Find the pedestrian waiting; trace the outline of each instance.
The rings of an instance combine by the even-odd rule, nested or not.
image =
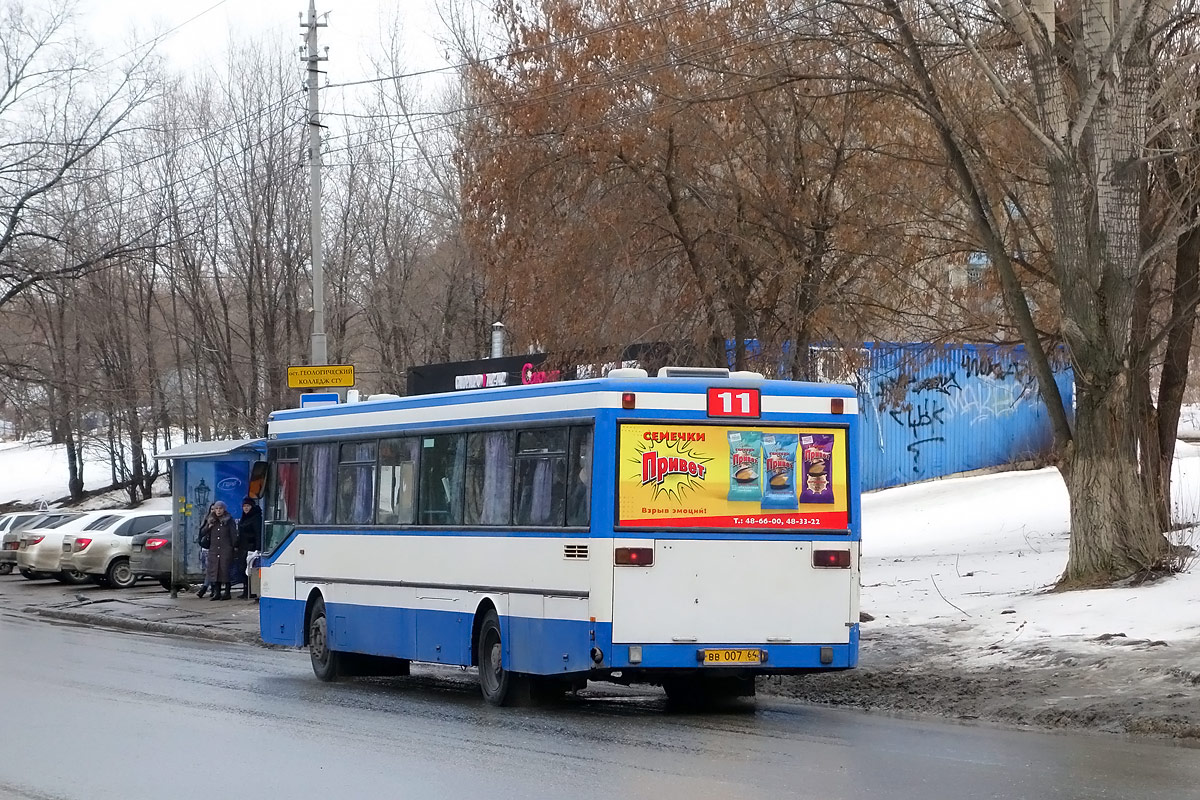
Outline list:
[[[213,521],[208,525],[209,543],[207,578],[212,587],[211,600],[229,600],[231,577],[235,569],[233,559],[238,536],[237,525],[222,501],[216,501],[213,505]]]
[[[243,571],[244,576],[241,599],[250,599],[250,573],[253,560],[258,556],[261,549],[263,526],[263,515],[254,498],[247,496],[242,503],[242,515],[238,523],[238,536],[237,551],[235,555],[235,567]]]

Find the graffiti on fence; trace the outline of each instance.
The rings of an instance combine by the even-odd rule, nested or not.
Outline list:
[[[865,416],[864,488],[879,488],[1022,460],[1049,452],[1051,435],[1037,379],[1020,349],[1007,350],[982,346],[939,348],[929,345],[898,345],[890,347],[876,346],[861,391],[870,395],[863,404],[876,412]],[[1057,356],[1052,363],[1057,384],[1069,404],[1072,376],[1065,358]]]

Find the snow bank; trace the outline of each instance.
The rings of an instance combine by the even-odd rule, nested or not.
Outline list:
[[[1106,634],[1125,634],[1127,638],[1168,641],[1200,640],[1200,569],[1144,586],[1064,593],[1048,592],[1067,564],[1069,512],[1066,489],[1056,468],[1038,470],[942,481],[882,491],[864,497],[863,530],[863,609],[877,617],[876,626],[906,625],[936,627],[963,653],[1051,639],[1081,642]],[[1176,519],[1194,522],[1200,517],[1200,447],[1181,443],[1172,478]],[[1182,538],[1198,545],[1194,529],[1183,532]]]
[[[54,445],[29,441],[0,442],[0,504],[17,503],[32,505],[42,501],[51,502],[69,495],[67,458],[65,445]],[[111,484],[112,477],[107,454],[85,447],[83,473],[85,489],[94,489]],[[126,504],[122,493],[111,493],[89,499],[85,508],[106,508]],[[168,491],[164,482],[160,491]],[[156,485],[156,493],[161,488]]]

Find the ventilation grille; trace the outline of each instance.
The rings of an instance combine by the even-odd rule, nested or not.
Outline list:
[[[569,559],[588,559],[588,545],[580,545],[570,544],[564,546],[564,558]]]

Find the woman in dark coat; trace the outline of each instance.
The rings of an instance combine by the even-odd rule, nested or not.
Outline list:
[[[243,584],[240,599],[249,599],[249,579],[247,559],[247,554],[257,552],[261,550],[263,522],[262,512],[252,497],[246,496],[242,503],[242,515],[238,522],[238,539],[236,551],[234,557],[234,569],[243,575]]]
[[[237,539],[237,526],[223,502],[218,501],[212,505],[215,519],[209,527],[210,541],[208,560],[208,578],[213,587],[211,600],[230,600],[230,577],[235,546]]]

